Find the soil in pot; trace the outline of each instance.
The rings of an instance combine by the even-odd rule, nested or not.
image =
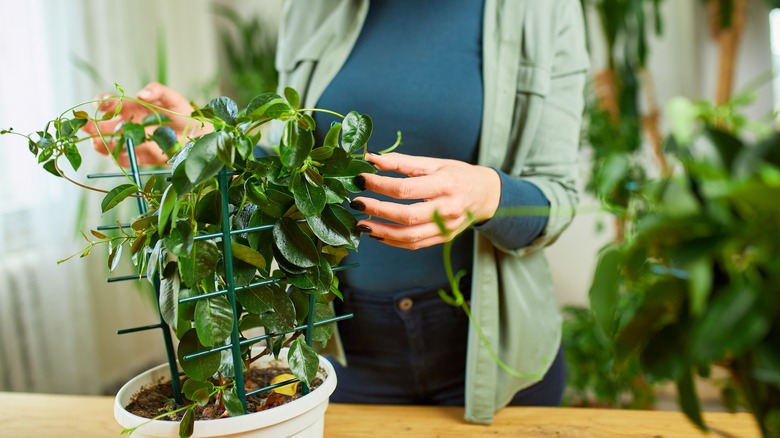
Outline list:
[[[127,411],[135,415],[151,419],[164,412],[173,410],[178,407],[173,399],[171,383],[166,380],[161,380],[154,384],[143,387],[140,391],[132,396],[129,404],[125,407]],[[290,396],[271,391],[264,391],[247,398],[247,414],[261,411],[285,404],[302,396],[302,385],[297,385],[298,389],[294,395]],[[271,367],[267,368],[252,368],[244,374],[246,392],[270,385],[273,378],[279,375],[292,373],[289,368],[281,367]],[[228,415],[223,406],[217,404],[216,397],[212,397],[206,406],[199,406],[194,409],[195,420],[209,420],[222,418]],[[161,420],[180,421],[185,412],[178,412]],[[322,380],[317,376],[312,382],[310,389],[315,389],[322,384]],[[192,404],[187,399],[185,404]],[[321,373],[325,371],[320,369]]]

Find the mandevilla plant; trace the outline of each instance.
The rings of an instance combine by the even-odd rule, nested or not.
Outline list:
[[[231,416],[245,413],[234,379],[234,362],[231,355],[216,353],[185,359],[190,354],[230,344],[235,325],[242,340],[250,329],[263,328],[265,332],[290,335],[267,340],[267,348],[254,355],[247,345],[240,345],[243,370],[263,354],[279,355],[282,346],[289,346],[288,361],[293,375],[308,385],[316,374],[319,362],[315,351],[301,339],[299,325],[334,317],[329,302],[341,296],[334,271],[349,249],[356,250],[359,242],[355,216],[342,206],[350,192],[360,191],[353,181],[355,175],[376,170],[363,159],[372,130],[371,118],[354,112],[344,115],[321,109],[301,109],[297,91],[287,87],[284,98],[272,92],[257,96],[242,110],[228,97],[219,97],[188,115],[194,122],[213,126],[213,131],[182,144],[168,125],[170,111],[125,96],[120,86],[117,111],[92,116],[79,109],[90,101],[69,109],[35,134],[25,135],[30,151],[47,172],[66,178],[59,160],[63,156],[75,171],[82,161],[77,145],[92,138],[79,130],[86,124],[118,116],[123,100],[132,100],[153,111],[141,122],[126,122],[116,134],[102,134],[105,140],[117,141],[113,154],[116,158],[124,145],[140,144],[151,139],[172,157],[170,179],[151,176],[143,185],[124,170],[123,183],[107,191],[100,206],[105,213],[129,198],[143,198],[148,208],[128,224],[120,224],[115,236],[94,229],[81,256],[86,256],[95,245],[107,243],[109,270],[116,268],[126,247],[141,277],[159,280],[159,311],[179,341],[177,356],[187,379],[181,391],[194,403],[175,409],[184,412],[180,434],[192,434],[193,408],[215,397]],[[261,138],[260,126],[273,120],[284,124],[278,154],[257,158],[252,151]],[[342,119],[331,126],[322,145],[315,145],[313,111],[326,111]],[[334,324],[315,325],[311,337],[324,345],[334,333]],[[225,220],[232,222],[229,242],[222,233]],[[234,304],[224,293],[229,287],[237,290]],[[315,308],[310,308],[310,295],[316,296]],[[8,128],[2,134],[21,135]]]

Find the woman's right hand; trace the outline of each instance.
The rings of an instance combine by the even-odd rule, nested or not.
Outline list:
[[[178,92],[159,83],[151,82],[136,95],[138,100],[172,111],[159,111],[171,119],[170,127],[177,133],[177,137],[186,136],[197,136],[206,133],[205,128],[201,128],[200,124],[186,117],[180,116],[173,113],[189,115],[192,109],[187,99]],[[114,140],[101,138],[97,133],[112,134],[120,123],[130,122],[139,123],[148,115],[153,112],[140,103],[124,99],[122,103],[122,108],[117,116],[105,121],[89,122],[82,129],[93,136],[93,147],[101,154],[108,155],[117,144]],[[136,145],[136,154],[140,165],[166,164],[168,157],[155,142],[148,141],[140,145]],[[111,99],[102,101],[99,108],[102,112],[109,113],[114,112],[119,104],[119,100]],[[126,167],[130,164],[125,150],[117,158],[121,165]],[[146,127],[148,133],[152,133],[157,126]],[[103,100],[111,95],[102,95]]]

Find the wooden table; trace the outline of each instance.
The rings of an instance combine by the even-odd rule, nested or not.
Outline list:
[[[701,434],[678,412],[607,410],[568,408],[507,408],[499,412],[492,426],[467,424],[462,420],[463,408],[331,404],[326,414],[326,437],[333,437],[462,437],[594,437],[646,437],[650,438],[718,436],[714,434]],[[113,418],[113,397],[47,395],[0,392],[0,438],[36,438],[40,437],[81,438],[94,438],[119,437],[120,428]],[[730,437],[760,437],[752,417],[746,414],[708,413],[705,417],[711,427]]]

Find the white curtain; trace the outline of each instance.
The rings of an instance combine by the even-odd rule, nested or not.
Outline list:
[[[0,390],[76,393],[99,393],[107,390],[141,368],[162,360],[162,343],[158,331],[117,337],[115,330],[151,323],[155,319],[150,302],[139,288],[128,283],[107,285],[104,249],[85,259],[75,259],[58,266],[55,262],[79,250],[85,242],[78,237],[77,216],[87,209],[84,232],[107,220],[95,214],[102,195],[83,191],[40,170],[23,139],[5,136],[0,137],[0,290]],[[215,90],[206,91],[204,87],[215,79],[216,63],[215,34],[209,0],[124,1],[118,0],[0,0],[0,128],[26,133],[42,129],[44,123],[64,109],[110,89],[95,85],[83,68],[77,68],[74,59],[79,58],[97,70],[108,84],[121,83],[128,93],[134,93],[147,78],[155,79],[158,37],[166,44],[168,83],[198,101]],[[85,145],[83,170],[72,176],[86,182],[85,174],[107,170],[107,162],[91,152],[89,145]],[[131,273],[132,266],[127,266],[124,273]]]

